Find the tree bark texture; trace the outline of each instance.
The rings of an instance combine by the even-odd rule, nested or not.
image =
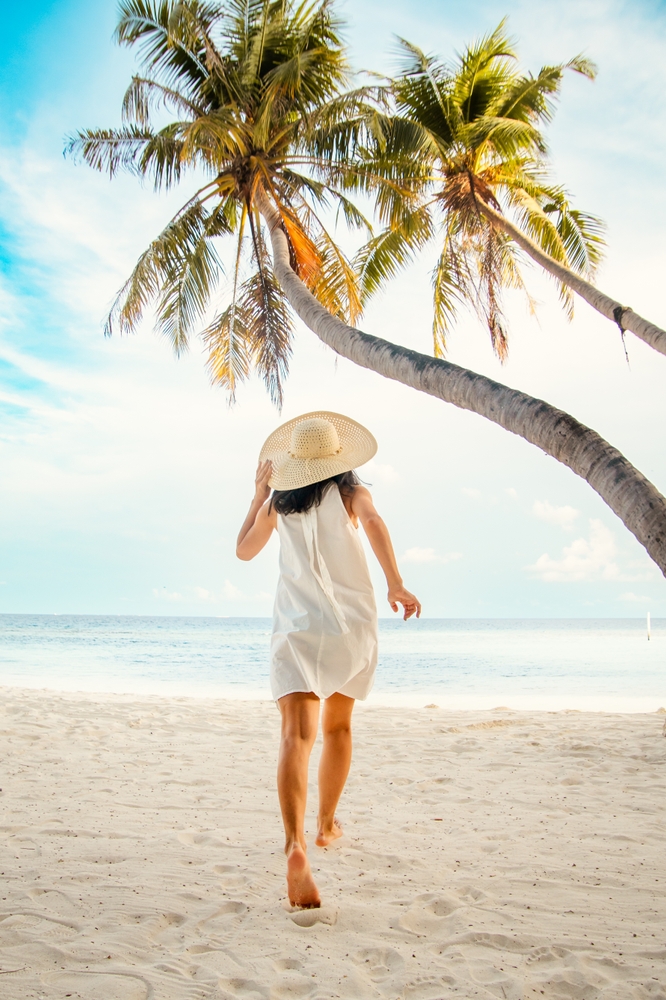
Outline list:
[[[260,197],[258,206],[268,225],[272,245],[275,273],[293,309],[310,330],[338,354],[383,376],[483,416],[536,446],[586,480],[631,531],[666,576],[666,499],[625,457],[598,434],[569,415],[545,402],[446,361],[416,352],[352,328],[328,312],[317,300],[291,268],[288,242],[278,213],[265,197]]]
[[[643,318],[631,309],[608,296],[577,274],[555,260],[543,250],[500,212],[482,200],[477,199],[478,210],[496,227],[512,238],[532,259],[547,271],[578,294],[603,316],[617,324],[622,331],[629,330],[659,353],[666,354],[666,332]]]

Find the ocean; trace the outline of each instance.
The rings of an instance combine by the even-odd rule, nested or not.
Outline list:
[[[653,620],[651,638],[648,642],[645,619],[588,619],[554,620],[461,619],[380,620],[380,653],[375,685],[369,703],[418,706],[430,704],[457,709],[488,709],[501,706],[520,709],[650,712],[666,705],[666,619]],[[0,614],[0,685],[55,690],[244,699],[269,699],[268,660],[271,622],[269,618],[168,617]]]

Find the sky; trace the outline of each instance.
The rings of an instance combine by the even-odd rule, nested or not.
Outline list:
[[[406,585],[418,594],[428,617],[609,617],[666,616],[666,582],[635,539],[585,482],[529,444],[482,419],[340,360],[300,326],[281,415],[255,380],[240,389],[235,407],[207,381],[200,344],[178,361],[147,324],[133,337],[102,338],[104,313],[141,252],[188,194],[187,188],[161,196],[127,176],[111,181],[62,156],[65,136],[78,128],[119,124],[121,98],[135,65],[132,54],[113,45],[114,1],[37,0],[29,6],[4,4],[0,67],[0,612],[268,616],[278,568],[275,541],[251,564],[235,560],[235,538],[251,498],[256,457],[264,439],[280,421],[317,408],[344,412],[366,424],[379,440],[378,456],[360,471],[391,531]],[[595,83],[570,75],[549,134],[554,177],[569,188],[575,202],[607,222],[608,254],[597,279],[600,287],[663,326],[666,130],[666,3],[610,0],[472,0],[464,5],[350,0],[342,4],[354,66],[387,73],[395,66],[395,35],[446,58],[507,16],[525,69],[565,60],[582,51],[599,65]],[[450,340],[449,360],[551,402],[600,432],[665,493],[666,359],[628,335],[629,366],[616,328],[579,301],[573,323],[566,322],[552,284],[531,268],[526,277],[538,307],[534,317],[518,295],[507,299],[511,356],[503,367],[492,355],[486,334],[473,315],[462,314]],[[362,329],[424,352],[431,352],[430,257],[426,254],[368,307]],[[382,615],[390,616],[380,571],[372,565]]]

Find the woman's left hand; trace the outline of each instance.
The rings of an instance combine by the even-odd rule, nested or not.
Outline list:
[[[398,612],[398,605],[401,604],[404,609],[403,619],[406,620],[414,615],[419,619],[421,612],[421,605],[418,599],[410,592],[402,586],[398,586],[389,588],[388,595],[388,600],[391,607],[394,612]]]

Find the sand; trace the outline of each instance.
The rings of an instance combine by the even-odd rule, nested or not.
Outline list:
[[[0,997],[4,1000],[73,997],[88,1000],[334,998],[431,998],[659,1000],[666,997],[666,741],[662,735],[664,715],[492,712],[357,707],[353,773],[340,809],[346,837],[328,850],[309,849],[324,903],[320,912],[285,910],[281,829],[273,785],[279,718],[272,703],[73,695],[5,689],[0,692],[0,873]]]

